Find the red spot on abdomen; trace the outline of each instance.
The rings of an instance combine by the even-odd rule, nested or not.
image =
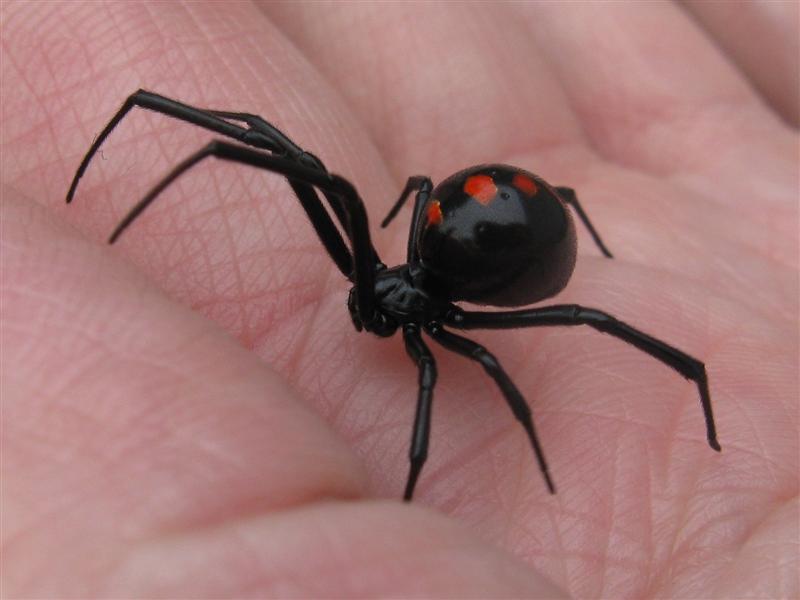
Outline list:
[[[428,204],[427,209],[427,215],[428,223],[434,225],[440,225],[443,221],[443,215],[439,201],[433,200]]]
[[[492,178],[487,175],[472,175],[466,179],[463,188],[464,192],[482,204],[486,205],[493,200],[497,193],[497,188]]]
[[[526,175],[518,172],[514,177],[512,182],[515,187],[527,195],[533,197],[538,191],[535,181]]]

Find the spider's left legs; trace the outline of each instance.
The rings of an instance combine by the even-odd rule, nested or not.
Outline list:
[[[134,220],[150,205],[163,190],[185,172],[206,158],[214,157],[263,169],[286,177],[289,181],[315,187],[334,200],[345,217],[343,227],[351,244],[352,254],[348,251],[339,233],[318,198],[311,204],[302,203],[321,241],[345,276],[355,284],[357,306],[362,320],[366,326],[376,318],[374,281],[379,259],[372,246],[365,207],[354,186],[342,177],[298,164],[295,160],[277,156],[236,144],[215,140],[183,161],[162,179],[140,202],[135,205],[114,231],[108,242],[113,243]]]
[[[688,379],[695,382],[699,392],[706,425],[708,443],[716,452],[721,450],[717,437],[710,398],[706,369],[703,363],[662,341],[648,335],[601,311],[576,305],[556,305],[554,306],[515,311],[487,313],[457,310],[450,311],[445,320],[445,324],[462,329],[505,329],[540,326],[570,326],[587,325],[597,330],[614,336],[628,343],[674,369]]]
[[[480,363],[488,374],[492,377],[498,386],[516,418],[524,427],[536,456],[540,469],[550,493],[555,493],[555,487],[551,479],[543,452],[534,428],[531,411],[526,401],[508,375],[504,371],[496,358],[484,347],[468,339],[445,330],[439,324],[433,324],[426,327],[426,331],[439,343],[448,349]]]
[[[212,110],[205,110],[211,115],[225,119],[240,121],[246,124],[249,128],[249,137],[240,141],[261,149],[271,149],[258,142],[265,140],[280,147],[280,152],[296,160],[301,164],[307,167],[314,168],[327,172],[327,168],[317,156],[299,146],[278,128],[260,116],[248,113]],[[259,136],[256,134],[264,134]]]
[[[419,384],[418,399],[409,455],[410,461],[410,469],[404,494],[404,501],[411,500],[416,483],[427,457],[430,433],[431,409],[434,388],[437,376],[436,364],[433,356],[429,349],[422,339],[419,328],[416,324],[408,324],[403,327],[403,336],[407,352],[418,368],[419,376]]]
[[[215,117],[243,122],[252,130],[265,135],[267,139],[278,145],[287,156],[297,159],[306,166],[321,168],[322,170],[326,170],[320,160],[304,150],[294,142],[280,130],[260,116],[249,113],[201,109]],[[308,161],[302,159],[306,156],[313,157],[314,160]],[[257,147],[261,147],[256,144],[248,144]]]
[[[555,186],[555,189],[561,198],[574,209],[592,237],[595,243],[604,255],[608,258],[613,258],[612,254],[605,245],[583,209],[577,198],[576,192],[572,188]]]
[[[197,108],[166,97],[140,89],[129,96],[94,141],[82,160],[74,176],[65,200],[70,203],[74,195],[79,181],[94,156],[106,139],[133,107],[140,107],[193,124],[253,146],[279,153],[291,153],[291,149],[297,147],[285,136],[275,130],[280,135],[273,138],[261,131],[256,132],[231,123],[221,118],[224,114]],[[285,139],[289,142],[288,146],[284,144]]]

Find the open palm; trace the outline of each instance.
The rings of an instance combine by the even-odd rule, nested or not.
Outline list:
[[[5,3],[2,10],[3,588],[7,597],[126,596],[370,596],[473,597],[595,596],[764,597],[797,595],[798,476],[797,369],[797,141],[794,86],[782,83],[797,31],[782,31],[781,19],[797,23],[797,5],[771,5],[780,15],[744,8],[753,39],[731,36],[741,22],[701,6],[698,16],[734,58],[730,60],[684,9],[666,3],[617,6],[534,4],[147,4]],[[440,179],[468,165],[502,161],[536,172],[554,184],[573,186],[617,259],[609,262],[582,236],[577,272],[557,302],[575,302],[606,311],[706,361],[723,453],[708,449],[696,386],[621,341],[581,328],[483,332],[471,335],[492,349],[529,400],[559,493],[547,495],[525,436],[492,383],[477,365],[434,348],[439,364],[430,455],[411,506],[400,504],[418,377],[398,338],[387,341],[353,331],[346,308],[348,284],[333,267],[288,186],[280,178],[242,166],[207,162],[169,189],[112,250],[102,243],[121,217],[170,167],[214,137],[186,124],[136,109],[113,134],[88,171],[72,206],[63,206],[64,194],[82,154],[125,97],[142,87],[201,107],[259,113],[356,185],[377,224],[412,173]],[[387,230],[372,230],[378,252],[391,264],[403,262],[408,211]],[[754,81],[783,115],[783,122],[754,90]]]

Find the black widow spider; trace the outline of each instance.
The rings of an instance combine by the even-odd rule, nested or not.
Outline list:
[[[112,244],[166,187],[187,170],[209,156],[262,168],[284,176],[298,198],[328,254],[352,285],[347,305],[355,328],[387,338],[402,328],[406,350],[419,369],[419,391],[410,451],[410,470],[403,499],[410,500],[427,455],[433,391],[437,376],[435,359],[421,336],[423,331],[444,347],[480,363],[502,392],[513,413],[525,429],[550,493],[555,492],[526,400],[487,348],[445,329],[495,329],[563,325],[586,325],[625,341],[667,365],[697,384],[705,419],[708,444],[719,452],[704,363],[600,311],[576,305],[562,305],[503,312],[477,312],[460,309],[453,300],[500,306],[522,306],[553,296],[565,288],[576,262],[576,234],[567,204],[573,208],[606,258],[611,256],[569,187],[553,187],[533,173],[505,165],[479,165],[456,173],[434,188],[429,176],[412,176],[381,226],[386,227],[414,191],[416,195],[408,238],[406,263],[388,269],[372,246],[365,207],[354,186],[341,176],[329,173],[318,158],[298,146],[262,117],[250,114],[199,109],[141,89],[130,96],[93,143],[76,172],[65,200],[69,203],[91,159],[113,129],[135,105],[164,114],[229,137],[247,146],[215,140],[183,161],[162,179],[123,219],[108,239]],[[314,189],[321,191],[350,243],[349,247]]]

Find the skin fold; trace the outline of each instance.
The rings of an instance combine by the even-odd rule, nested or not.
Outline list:
[[[0,8],[2,243],[2,592],[5,597],[386,597],[457,598],[650,597],[794,597],[798,596],[798,260],[797,3],[752,3],[741,13],[734,4],[623,3],[156,3],[4,2]],[[103,242],[127,210],[171,167],[215,136],[184,123],[135,109],[114,132],[89,168],[69,208],[63,198],[84,151],[124,99],[141,87],[202,107],[261,114],[356,185],[368,207],[375,246],[389,264],[403,263],[409,208],[386,231],[377,228],[410,174],[430,175],[436,183],[461,168],[490,161],[513,164],[574,189],[616,258],[605,260],[580,230],[578,267],[566,290],[550,303],[578,303],[606,311],[706,362],[722,453],[708,449],[695,385],[619,340],[580,327],[467,333],[493,351],[529,401],[559,494],[547,495],[525,435],[481,368],[430,343],[439,363],[430,454],[411,505],[401,504],[418,378],[398,336],[387,341],[353,331],[346,309],[348,284],[333,267],[285,181],[252,168],[209,161],[173,185],[112,249]]]

